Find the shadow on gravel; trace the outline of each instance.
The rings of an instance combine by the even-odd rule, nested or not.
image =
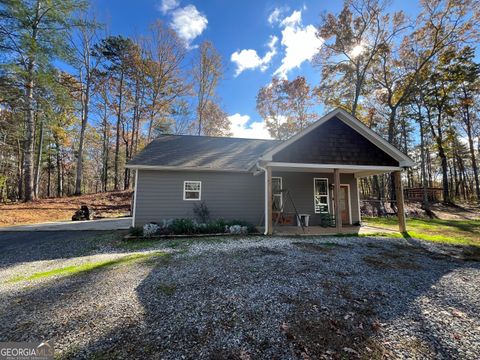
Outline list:
[[[315,242],[301,241],[284,248],[254,247],[230,253],[211,252],[190,257],[186,256],[175,257],[167,264],[163,262],[153,263],[151,270],[136,288],[136,293],[144,311],[144,320],[130,323],[120,322],[91,340],[84,346],[71,348],[62,358],[149,358],[176,359],[180,358],[211,359],[281,359],[285,358],[314,359],[322,357],[337,359],[346,358],[381,359],[391,351],[381,340],[385,330],[385,323],[396,324],[391,331],[408,357],[427,358],[439,357],[448,358],[466,357],[460,354],[454,340],[448,341],[440,328],[422,313],[421,300],[426,295],[442,308],[453,307],[471,316],[477,316],[479,309],[466,298],[437,294],[435,289],[440,279],[457,271],[480,270],[480,264],[446,257],[441,259],[425,250],[378,240],[345,246],[324,245],[319,248]],[[68,294],[70,311],[75,312],[75,293],[88,291],[90,279],[77,284],[52,285],[47,289],[32,290],[22,296],[22,301],[39,301],[40,313],[48,314],[50,303],[64,301],[62,297],[52,298],[51,293]],[[15,324],[17,334],[23,331],[22,340],[50,337],[38,332],[36,324]],[[61,335],[81,325],[82,318],[75,319],[48,329],[49,333]],[[111,312],[99,312],[97,320],[100,327],[105,317],[120,316],[113,308]],[[10,318],[25,309],[25,304],[12,305]],[[404,325],[402,317],[413,319]],[[398,262],[408,262],[408,267]],[[367,261],[369,257],[379,261]]]
[[[25,232],[2,232],[0,229],[0,254],[4,254],[0,259],[0,268],[8,267],[20,263],[44,260],[50,260],[75,257],[86,255],[94,251],[101,253],[103,248],[110,242],[121,238],[127,232],[123,231],[51,231]]]

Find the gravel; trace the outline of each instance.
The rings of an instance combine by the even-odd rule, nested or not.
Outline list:
[[[32,282],[10,283],[4,281],[14,274],[27,274],[60,266],[126,255],[107,246],[85,256],[15,262],[10,252],[8,264],[0,270],[0,341],[53,340],[60,358],[244,359],[390,358],[395,359],[477,359],[480,352],[480,263],[463,259],[461,248],[405,239],[320,237],[264,238],[203,239],[186,246],[168,248],[160,241],[157,249],[171,252],[170,256],[106,268],[74,276],[55,277]]]

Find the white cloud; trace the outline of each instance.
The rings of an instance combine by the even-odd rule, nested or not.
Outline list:
[[[269,50],[262,58],[257,54],[256,50],[250,49],[244,49],[240,51],[235,51],[231,56],[231,61],[235,63],[236,67],[235,76],[237,76],[245,70],[250,69],[254,69],[258,68],[262,71],[265,71],[268,67],[273,57],[276,53],[276,43],[278,42],[278,38],[275,36],[271,36],[268,45]]]
[[[280,23],[280,22],[282,15],[288,11],[289,11],[289,7],[285,6],[281,6],[283,7],[276,7],[270,14],[267,19],[267,20],[270,25],[274,25],[275,24]]]
[[[281,25],[286,27],[288,26],[292,26],[301,25],[302,19],[301,21],[302,13],[301,15],[301,10],[295,10],[297,11],[293,11],[291,15],[287,17],[286,17],[281,21]]]
[[[282,20],[281,25],[283,27],[281,44],[285,47],[285,54],[282,60],[281,66],[273,74],[282,78],[287,78],[287,73],[292,69],[300,67],[304,61],[310,61],[318,51],[324,41],[316,37],[316,27],[312,25],[303,26],[302,21],[302,10],[298,10]]]
[[[208,22],[206,16],[199,12],[194,5],[188,5],[184,7],[176,9],[172,13],[172,20],[171,24],[172,28],[176,31],[180,38],[184,40],[187,46],[190,47],[191,42],[197,37],[206,29]]]
[[[281,10],[279,8],[275,8],[269,16],[268,18],[268,22],[271,24],[278,22],[281,14]]]
[[[159,10],[164,14],[165,14],[171,10],[172,10],[178,7],[180,2],[179,0],[162,0],[158,7]]]
[[[237,113],[228,117],[230,123],[230,127],[233,137],[249,138],[264,139],[272,139],[265,125],[265,121],[253,122],[249,123],[250,119],[250,115],[242,115]]]

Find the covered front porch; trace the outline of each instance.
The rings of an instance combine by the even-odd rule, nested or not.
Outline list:
[[[344,233],[344,227],[351,231],[348,227],[361,224],[358,179],[364,177],[378,174],[393,173],[398,213],[399,231],[406,232],[401,174],[402,169],[413,166],[414,161],[404,154],[353,116],[342,109],[336,109],[287,140],[262,155],[254,166],[258,174],[264,173],[265,179],[265,193],[264,234],[269,235],[282,230],[278,220],[283,220],[284,225],[291,225],[291,214],[285,218],[285,204],[290,201],[295,223],[299,217],[311,220],[308,225],[321,226],[336,233]],[[305,233],[300,225],[298,233]]]
[[[400,232],[406,231],[403,194],[401,183],[401,174],[402,168],[382,166],[306,164],[269,162],[260,165],[265,177],[265,225],[261,230],[265,235],[323,235],[346,234],[372,234],[389,232],[382,229],[361,226],[361,219],[358,180],[363,177],[383,173],[393,173],[396,189],[399,228]]]

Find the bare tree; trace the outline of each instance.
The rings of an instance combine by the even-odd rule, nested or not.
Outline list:
[[[146,92],[149,121],[147,139],[147,144],[152,139],[152,131],[157,120],[163,117],[170,112],[176,99],[188,93],[189,87],[184,80],[181,67],[186,54],[184,43],[173,30],[167,27],[161,22],[157,21],[150,27],[150,36],[147,36],[141,43],[145,56],[144,65],[146,80]]]
[[[79,22],[77,31],[70,38],[71,47],[75,52],[73,61],[78,70],[78,74],[81,85],[81,95],[80,99],[81,109],[81,123],[77,154],[75,190],[75,195],[82,195],[83,163],[85,132],[89,117],[89,111],[91,94],[93,83],[92,78],[98,67],[100,59],[91,55],[93,46],[98,40],[98,33],[99,25],[97,24],[94,16],[90,15],[85,11],[79,15],[82,17]]]
[[[316,92],[327,105],[343,106],[355,116],[361,98],[365,93],[365,87],[368,73],[378,56],[384,49],[385,45],[397,37],[407,26],[403,12],[398,12],[391,14],[385,13],[387,2],[374,0],[347,0],[341,12],[337,17],[330,13],[322,17],[317,36],[324,41],[319,53],[314,59],[314,63],[321,68],[322,81]]]
[[[216,99],[216,88],[223,73],[223,66],[221,57],[210,41],[204,41],[200,46],[197,56],[194,62],[192,70],[193,80],[193,87],[197,100],[196,110],[197,118],[197,132],[199,136],[203,133],[204,118],[206,109],[208,104]]]

